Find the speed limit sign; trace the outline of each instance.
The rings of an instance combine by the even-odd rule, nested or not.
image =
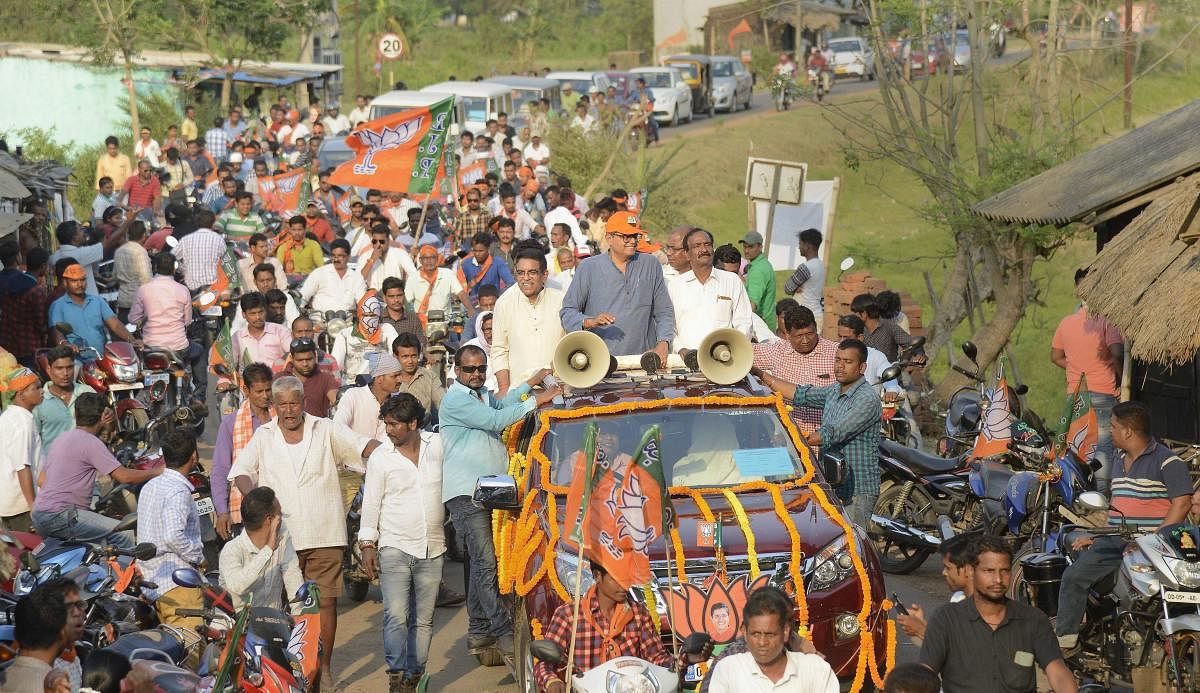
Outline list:
[[[401,37],[394,33],[386,33],[379,38],[378,45],[378,50],[383,59],[394,60],[398,59],[402,56],[404,47]]]

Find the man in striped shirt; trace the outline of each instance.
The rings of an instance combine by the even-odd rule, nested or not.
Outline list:
[[[1108,524],[1118,526],[1123,523],[1145,532],[1152,532],[1162,527],[1184,521],[1191,506],[1192,486],[1187,465],[1168,447],[1152,436],[1149,409],[1139,402],[1124,402],[1113,406],[1111,424],[1114,447],[1119,451],[1111,480],[1111,507]],[[1123,557],[1131,548],[1121,536],[1084,537],[1074,540],[1073,549],[1089,548],[1064,573],[1060,587],[1059,606],[1055,629],[1063,650],[1076,648],[1089,588],[1119,568]]]
[[[236,241],[247,239],[257,233],[266,233],[267,228],[260,215],[252,209],[254,200],[252,194],[246,191],[236,192],[234,197],[235,205],[221,214],[216,223],[216,230],[222,233],[227,239]]]

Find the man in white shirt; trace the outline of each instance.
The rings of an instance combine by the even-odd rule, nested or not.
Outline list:
[[[470,317],[474,317],[475,309],[465,289],[451,270],[439,266],[439,253],[433,245],[423,245],[418,254],[420,269],[406,284],[406,296],[423,323],[430,310],[449,310],[451,296],[457,297],[464,307]]]
[[[693,229],[685,225],[673,229],[668,236],[664,245],[664,249],[667,259],[667,264],[662,265],[664,279],[669,282],[676,277],[690,270],[691,266],[689,255],[684,245],[684,236]]]
[[[528,212],[517,205],[515,191],[510,188],[502,187],[499,199],[500,209],[497,216],[509,219],[514,222],[515,236],[518,240],[527,240],[534,234],[538,224]]]
[[[291,536],[304,578],[315,581],[321,591],[321,639],[325,648],[322,655],[322,690],[333,690],[335,683],[331,668],[337,625],[337,597],[342,593],[342,560],[347,541],[344,506],[338,482],[338,470],[344,468],[362,470],[362,462],[381,444],[376,440],[363,438],[344,426],[327,419],[307,415],[304,411],[304,383],[294,376],[284,376],[272,382],[272,398],[277,418],[260,426],[234,463],[230,475],[245,498],[258,484],[272,487],[278,496],[283,515],[283,525]]]
[[[91,214],[91,220],[94,226],[102,221],[104,213],[109,207],[119,207],[119,196],[114,193],[115,187],[112,177],[104,176],[98,182],[98,189],[97,194],[93,200]]]
[[[358,95],[356,98],[356,107],[349,113],[349,119],[352,128],[360,124],[369,120],[368,97],[364,95]]]
[[[326,311],[355,311],[358,301],[368,288],[361,273],[349,270],[348,265],[350,254],[349,243],[344,239],[336,239],[330,245],[330,254],[331,262],[312,271],[301,286],[301,300],[315,310]]]
[[[673,348],[682,356],[697,349],[704,337],[716,329],[733,328],[750,338],[752,308],[744,287],[738,275],[713,267],[714,240],[711,234],[703,229],[697,228],[685,234],[683,242],[691,263],[691,269],[672,279],[667,285],[675,311],[676,333]]]
[[[270,291],[278,288],[277,278],[281,276],[279,268],[275,263],[264,263],[254,267],[253,283],[242,287],[243,295],[256,291],[262,294],[265,298]],[[299,310],[292,295],[285,294],[286,300],[284,306],[284,321],[282,325],[286,330],[299,315]],[[237,333],[247,326],[247,321],[239,301],[232,321],[230,326],[231,334]]]
[[[27,368],[19,367],[0,378],[0,391],[12,394],[12,400],[0,415],[0,430],[5,431],[5,442],[0,449],[0,519],[8,530],[33,532],[30,512],[35,498],[35,480],[40,470],[43,458],[42,445],[32,412],[43,400],[44,393],[39,377]]]
[[[126,239],[126,235],[130,224],[122,224],[116,228],[110,236],[99,243],[85,245],[87,239],[78,222],[70,219],[57,225],[55,235],[60,247],[49,257],[48,266],[54,267],[59,259],[70,257],[80,264],[86,272],[85,293],[90,294],[98,294],[94,276],[94,269],[104,258],[106,254],[113,253]],[[130,217],[135,216],[131,211]]]
[[[785,283],[783,292],[794,297],[800,305],[807,307],[813,311],[818,326],[822,325],[823,309],[823,292],[826,274],[825,266],[819,256],[819,248],[822,242],[822,234],[816,229],[809,228],[799,232],[799,250],[805,259]]]
[[[543,226],[551,228],[558,223],[563,223],[570,229],[572,240],[575,245],[581,252],[590,253],[590,248],[587,235],[581,230],[579,222],[569,208],[562,204],[558,194],[558,189],[553,186],[547,190],[546,201],[550,208],[543,218]]]
[[[711,672],[708,690],[713,693],[839,693],[839,682],[830,665],[819,655],[788,651],[786,645],[794,629],[792,601],[777,587],[767,586],[758,589],[749,596],[743,609],[742,627],[748,651],[719,658]]]
[[[589,112],[586,104],[581,103],[576,106],[576,113],[571,122],[571,126],[579,130],[585,134],[590,134],[596,130],[596,120]]]
[[[413,395],[402,392],[388,400],[378,413],[393,448],[381,447],[368,459],[359,541],[365,570],[370,578],[379,578],[385,612],[383,635],[390,690],[415,691],[425,669],[432,637],[432,625],[446,547],[443,526],[446,512],[441,501],[443,450],[439,434],[420,430],[426,411]],[[410,624],[409,602],[415,607]]]
[[[417,274],[417,270],[410,254],[404,247],[392,247],[390,232],[386,225],[380,224],[370,230],[370,246],[359,255],[358,268],[368,288],[381,291],[383,282],[387,277],[395,277],[405,280]]]
[[[542,164],[547,164],[551,154],[550,149],[542,140],[540,134],[532,134],[530,143],[526,145],[522,153],[529,166],[533,167]]]
[[[237,265],[240,273],[243,291],[247,291],[256,286],[255,271],[258,266],[265,263],[271,265],[275,272],[275,284],[269,288],[287,287],[287,277],[282,262],[271,254],[267,235],[260,233],[256,233],[250,236],[248,243],[249,256],[238,260]],[[265,294],[266,290],[259,288],[258,290]]]
[[[332,418],[334,422],[345,426],[361,436],[382,441],[387,440],[383,422],[379,417],[380,406],[397,391],[401,364],[390,352],[379,353],[370,370],[371,381],[368,385],[349,388],[342,394]],[[362,483],[362,476],[351,470],[341,470],[339,474],[339,483],[341,487],[345,506],[348,511]]]
[[[578,260],[573,249],[565,247],[556,250],[557,262],[560,271],[555,275],[547,280],[547,286],[558,289],[565,295],[571,284],[575,276]]]
[[[229,541],[220,552],[220,584],[231,596],[234,608],[239,609],[249,600],[254,606],[281,610],[286,609],[280,593],[293,597],[303,583],[298,559],[290,537],[282,527],[282,511],[275,493],[271,488],[263,486],[254,489],[242,499],[240,508],[244,531]]]
[[[324,126],[325,132],[327,136],[333,136],[342,135],[348,132],[351,128],[351,121],[347,116],[339,114],[339,106],[335,101],[327,107],[327,114],[321,121]]]
[[[545,258],[536,244],[530,243],[529,247],[518,248],[516,255],[514,272],[518,291],[505,291],[497,300],[493,316],[493,333],[491,351],[492,364],[496,375],[499,397],[505,397],[511,382],[521,382],[539,370],[550,366],[559,340],[566,334],[559,317],[564,294],[560,290],[546,287],[547,269]]]

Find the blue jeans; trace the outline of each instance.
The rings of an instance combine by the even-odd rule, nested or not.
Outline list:
[[[467,607],[469,620],[468,635],[475,636],[494,635],[498,637],[513,633],[512,620],[500,599],[497,579],[496,558],[491,529],[491,512],[475,503],[470,496],[451,497],[445,504],[458,537],[465,542],[470,564],[469,580],[467,587]]]
[[[1055,631],[1058,636],[1078,634],[1084,617],[1090,587],[1110,575],[1120,567],[1124,552],[1125,540],[1118,536],[1102,536],[1096,538],[1090,548],[1080,554],[1078,558],[1064,573],[1060,587]]]
[[[119,521],[91,511],[73,506],[57,512],[33,511],[32,518],[34,526],[40,535],[71,541],[105,542],[119,548],[130,549],[136,545],[133,531],[112,532]]]
[[[1091,403],[1097,417],[1098,429],[1098,440],[1096,457],[1101,463],[1101,469],[1095,473],[1098,490],[1107,494],[1112,474],[1112,465],[1114,458],[1114,450],[1110,424],[1112,409],[1117,402],[1117,398],[1111,395],[1094,392],[1089,392]]]
[[[380,574],[379,578],[385,612],[383,629],[385,654],[388,671],[416,675],[424,673],[431,643],[433,615],[442,574],[444,555],[433,558],[419,559],[395,548],[383,547],[379,550]],[[410,605],[415,594],[415,623],[409,627]]]

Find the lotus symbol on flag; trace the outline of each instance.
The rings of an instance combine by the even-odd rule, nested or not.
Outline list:
[[[276,180],[276,189],[285,194],[290,194],[295,191],[303,176],[288,176]]]
[[[413,120],[400,123],[394,127],[385,127],[381,132],[365,128],[352,133],[368,148],[361,161],[353,166],[353,173],[360,175],[367,175],[374,174],[377,169],[373,162],[373,156],[380,152],[398,148],[406,143],[419,133],[424,119],[424,115]]]

